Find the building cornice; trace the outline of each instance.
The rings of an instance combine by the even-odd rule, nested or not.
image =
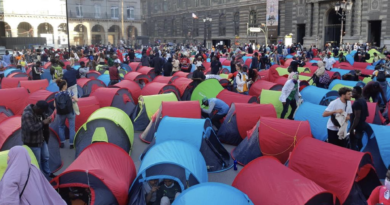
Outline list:
[[[104,19],[88,18],[81,18],[83,19],[77,18],[69,18],[69,22],[98,22],[96,23],[102,22],[106,22],[121,23],[121,20],[111,19]],[[124,20],[124,23],[143,23],[146,21],[144,20]]]
[[[65,20],[66,18],[66,16],[59,16],[43,15],[38,15],[22,14],[3,14],[5,15],[0,15],[0,18],[33,18],[50,19],[58,19]]]

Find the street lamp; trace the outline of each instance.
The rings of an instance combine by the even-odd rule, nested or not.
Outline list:
[[[203,19],[204,25],[204,45],[206,49],[206,26],[207,22],[212,22],[212,18],[207,17]]]
[[[336,13],[340,16],[341,22],[340,46],[342,45],[343,41],[343,37],[344,31],[343,33],[344,27],[344,22],[346,19],[346,14],[350,11],[352,10],[352,4],[353,6],[352,0],[350,3],[349,0],[344,0],[341,2],[337,2],[335,5],[335,9]],[[339,13],[339,12],[341,8],[341,13]]]
[[[267,44],[268,38],[268,30],[269,32],[267,25],[263,23],[261,23],[261,27],[264,27],[264,29],[262,29],[260,28],[263,33],[265,34],[265,38],[266,46],[268,46],[268,42]]]

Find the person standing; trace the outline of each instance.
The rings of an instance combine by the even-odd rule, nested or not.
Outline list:
[[[323,60],[325,64],[325,68],[328,72],[329,71],[333,68],[333,64],[337,63],[336,62],[336,60],[332,57],[330,52],[328,52],[326,57]]]
[[[61,142],[60,148],[64,148],[65,136],[65,130],[66,124],[65,126],[66,119],[68,119],[69,125],[69,137],[70,149],[73,149],[73,142],[75,134],[75,113],[73,107],[73,102],[78,102],[78,98],[72,93],[71,93],[67,90],[68,88],[67,83],[65,80],[61,79],[57,79],[56,81],[57,85],[58,86],[60,91],[59,92],[55,94],[55,100],[54,105],[56,109],[57,113],[57,117],[58,117],[60,121],[59,130],[59,135]]]
[[[22,138],[23,144],[27,146],[31,149],[35,156],[43,174],[47,177],[54,178],[56,175],[52,174],[49,165],[49,152],[47,142],[48,144],[49,136],[46,131],[49,131],[49,126],[48,126],[51,121],[51,117],[48,117],[47,114],[49,106],[47,102],[41,100],[35,104],[29,104],[24,110],[22,115],[21,124]]]
[[[120,67],[118,62],[114,62],[114,66],[112,66],[109,68],[109,72],[110,80],[109,85],[114,85],[119,82],[120,78],[119,71]]]
[[[67,72],[64,74],[63,79],[67,82],[68,86],[68,92],[72,93],[76,96],[78,96],[77,81],[77,80],[80,76],[79,77],[79,72],[73,68],[69,65],[67,65],[66,68]]]
[[[160,56],[159,52],[156,52],[154,58],[153,57],[153,62],[154,70],[156,77],[160,75],[161,75],[164,63],[163,59]]]
[[[338,133],[342,129],[347,129],[342,126],[346,124],[350,118],[350,114],[352,114],[352,109],[351,102],[352,92],[351,88],[341,87],[338,92],[340,97],[330,103],[323,113],[323,117],[330,117],[327,123],[328,137],[328,142],[337,146],[346,147],[345,133]],[[336,118],[344,118],[345,122],[343,122]],[[340,125],[340,121],[342,122]]]
[[[237,64],[237,66],[236,67],[238,72],[235,78],[235,79],[237,86],[237,92],[241,94],[248,95],[248,94],[249,88],[248,90],[249,85],[251,82],[248,78],[247,74],[243,72],[243,69],[241,64]]]
[[[369,115],[368,108],[366,100],[362,97],[362,88],[358,86],[355,86],[352,91],[352,96],[355,100],[352,106],[353,113],[351,115],[351,126],[349,130],[350,135],[351,149],[358,151],[360,151],[363,146],[362,143],[362,139],[366,125],[367,127],[366,119]]]
[[[35,65],[32,66],[32,71],[31,69],[32,75],[32,79],[35,80],[41,80],[41,76],[43,72],[43,71],[41,67],[41,62],[39,61],[37,61]]]
[[[301,95],[299,91],[299,85],[298,74],[294,73],[293,74],[292,79],[288,80],[283,87],[281,96],[279,98],[283,105],[283,110],[281,114],[281,119],[284,119],[288,111],[288,107],[291,106],[291,111],[289,117],[288,115],[288,119],[293,120],[293,118],[295,111],[297,107],[297,103]]]
[[[80,66],[78,72],[80,76],[80,78],[86,78],[86,76],[89,71],[89,67],[87,67],[86,68],[85,63],[83,60],[81,63],[80,61]]]
[[[259,67],[259,63],[258,56],[259,56],[257,52],[255,52],[253,57],[252,58],[252,62],[250,68],[251,69],[256,69],[256,71]]]
[[[174,58],[172,62],[172,75],[177,72],[179,71],[180,67],[180,63],[178,59],[177,55],[174,55]]]
[[[171,76],[172,74],[173,66],[172,62],[172,58],[169,58],[167,62],[165,63],[163,68],[164,76]]]
[[[222,65],[220,61],[217,59],[218,58],[214,56],[212,59],[211,66],[211,74],[216,75],[217,75],[220,70],[222,69]]]

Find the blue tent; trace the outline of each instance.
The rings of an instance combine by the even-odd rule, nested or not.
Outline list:
[[[300,92],[302,96],[302,98],[305,102],[309,102],[318,105],[324,105],[326,106],[332,101],[339,97],[338,92],[322,88],[319,88],[315,86],[307,86]]]
[[[353,87],[357,85],[359,85],[357,84],[361,82],[359,81],[349,81],[336,79],[334,80],[333,80],[329,86],[329,89],[332,90],[332,89],[335,85],[340,84],[351,87]]]
[[[177,197],[174,201],[172,205],[189,205],[210,204],[236,205],[253,205],[253,203],[248,197],[248,196],[239,190],[231,186],[225,184],[212,182],[207,182],[209,183],[204,183],[193,186],[186,190]]]
[[[210,62],[211,61],[210,58],[207,58],[207,62]]]
[[[363,138],[363,147],[361,151],[366,152],[370,152],[372,156],[374,162],[374,166],[378,176],[381,179],[385,179],[387,170],[390,164],[390,139],[389,141],[390,126],[379,125],[369,124],[371,129],[366,129],[367,132]]]
[[[191,72],[194,72],[197,68],[195,64],[191,64]]]
[[[293,55],[290,55],[290,54],[286,56],[286,59],[292,59],[293,57]]]
[[[247,56],[243,56],[242,58],[244,62],[245,63],[247,59],[252,58],[252,57]]]
[[[13,68],[9,68],[5,70],[4,73],[4,77],[6,77],[11,74],[17,72],[21,72],[19,73],[23,72],[19,69]]]
[[[143,182],[154,179],[171,179],[178,183],[183,192],[187,188],[198,184],[208,182],[208,176],[206,164],[202,155],[198,149],[192,145],[181,141],[171,140],[154,146],[150,149],[143,159],[139,168],[137,177],[134,181],[129,191],[129,205],[145,205],[145,195],[143,187]]]
[[[110,82],[110,76],[107,74],[103,74],[99,76],[98,79],[98,80],[102,80],[100,81],[104,82],[105,85],[108,86]]]
[[[78,70],[80,67],[80,65],[75,65],[72,67],[76,70]]]
[[[231,71],[231,67],[229,66],[222,66],[222,68],[225,68],[229,70],[229,74]]]
[[[59,92],[59,88],[57,84],[55,82],[51,81],[47,88],[45,89],[51,92]]]
[[[44,71],[41,76],[41,79],[47,79],[49,83],[51,81],[53,77],[52,76],[50,73],[50,69],[44,69]]]
[[[326,106],[319,105],[317,104],[313,104],[309,102],[304,102],[304,103],[300,105],[295,114],[294,119],[300,121],[308,121],[310,124],[311,131],[314,137],[315,138],[324,141],[328,138],[327,133],[327,124],[329,117],[322,117],[322,115],[326,108]]]
[[[142,54],[138,53],[135,53],[135,58],[140,58],[138,59],[142,58]]]
[[[318,63],[318,61],[316,60],[312,60],[308,62],[312,63]]]
[[[352,66],[354,63],[354,53],[353,56],[351,51],[351,54],[346,55],[346,59]]]
[[[158,128],[153,141],[150,145],[141,156],[141,160],[145,156],[152,147],[170,140],[177,140],[185,142],[190,144],[197,148],[202,154],[206,162],[207,167],[209,172],[218,172],[225,171],[233,167],[233,161],[229,153],[223,146],[218,139],[214,131],[213,130],[211,121],[208,119],[196,119],[184,118],[164,117],[161,121]]]

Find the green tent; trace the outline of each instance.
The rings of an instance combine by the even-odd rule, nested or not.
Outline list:
[[[120,69],[120,73],[119,74],[122,79],[127,72],[125,69]],[[106,74],[109,75],[109,70],[107,70],[102,74]]]
[[[345,87],[352,89],[354,88],[351,86],[349,86],[341,84],[335,84],[337,85],[333,86],[332,90],[338,91],[340,88]]]
[[[229,75],[230,74],[219,74],[220,77],[224,79],[228,79]]]
[[[378,55],[382,60],[383,58],[387,57],[380,52],[375,49],[372,49],[367,52],[370,54],[370,59],[365,61],[368,63],[373,63],[374,55],[374,53],[377,53]]]
[[[280,91],[266,90],[262,90],[260,97],[260,104],[270,104],[274,105],[278,117],[280,118],[283,109],[283,105],[282,102],[279,101],[279,98],[282,92]],[[286,115],[286,117],[290,114],[291,110],[291,108],[289,105],[289,109]]]
[[[279,67],[277,68],[276,69],[276,70],[280,76],[287,75],[291,74],[289,72],[288,74],[288,70],[287,68],[283,68]],[[306,68],[304,67],[298,67],[298,71],[299,73],[303,73],[304,72]]]
[[[2,177],[7,167],[7,162],[9,150],[5,150],[7,151],[1,151],[0,154],[0,181]],[[23,147],[25,147],[28,152],[31,159],[31,164],[34,164],[39,170],[39,165],[34,154],[29,147],[28,147],[24,145]]]
[[[201,100],[205,97],[210,98],[214,98],[224,89],[221,85],[218,80],[214,79],[208,79],[199,84],[194,90],[191,97],[191,101],[197,101],[201,102]]]
[[[97,110],[88,118],[87,122],[82,125],[77,132],[74,141],[74,145],[76,149],[76,156],[78,156],[86,147],[92,143],[97,142],[107,142],[115,144],[123,148],[125,151],[130,152],[134,139],[134,131],[133,124],[129,116],[123,111],[115,107],[105,107]]]

